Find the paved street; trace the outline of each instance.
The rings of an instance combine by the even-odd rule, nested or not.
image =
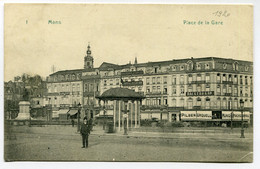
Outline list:
[[[23,160],[30,161],[36,160],[79,161],[195,161],[218,162],[249,162],[253,160],[252,134],[246,133],[246,139],[239,139],[239,131],[232,134],[224,133],[215,134],[195,133],[166,133],[144,132],[131,131],[127,137],[121,133],[113,134],[105,134],[101,128],[96,128],[90,136],[89,141],[89,148],[85,149],[81,149],[81,136],[76,131],[76,127],[64,126],[31,127],[23,126],[13,126],[9,131],[11,134],[5,137],[5,159],[8,161],[19,161]]]

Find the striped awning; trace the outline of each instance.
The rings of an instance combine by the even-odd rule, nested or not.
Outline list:
[[[68,114],[72,116],[73,115],[74,115],[79,111],[77,110],[69,110],[69,112],[67,112]]]
[[[69,109],[60,109],[58,112],[58,114],[67,114],[69,111]]]

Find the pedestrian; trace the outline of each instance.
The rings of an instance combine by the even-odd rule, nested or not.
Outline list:
[[[91,117],[89,121],[90,131],[93,131],[93,119]]]
[[[71,122],[72,123],[72,127],[74,127],[74,119],[72,119]]]
[[[90,133],[90,128],[89,124],[86,117],[85,119],[84,117],[83,122],[83,124],[81,126],[80,132],[82,136],[82,142],[83,144],[82,148],[87,148],[88,146],[88,137]]]

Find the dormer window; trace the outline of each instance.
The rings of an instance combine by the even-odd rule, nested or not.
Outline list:
[[[158,73],[158,67],[155,67],[154,69],[154,73]]]
[[[223,69],[227,69],[227,64],[225,62],[223,65]]]
[[[75,80],[76,78],[75,74],[72,75],[72,80]]]
[[[205,68],[208,69],[209,69],[209,64],[207,64],[209,63],[205,64]]]
[[[181,65],[180,70],[184,70],[184,65]]]
[[[248,71],[249,69],[249,67],[247,65],[245,68],[245,71]]]
[[[172,70],[173,68],[173,71],[176,71],[176,66],[173,66]]]
[[[233,63],[233,70],[238,71],[238,62],[234,62],[236,63]]]
[[[196,65],[197,70],[200,70],[201,69],[201,65],[199,64]]]

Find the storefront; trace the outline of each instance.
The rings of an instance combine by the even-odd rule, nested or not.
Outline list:
[[[211,126],[222,126],[222,124],[224,124],[228,126],[230,126],[232,121],[235,124],[240,125],[242,120],[242,113],[239,111],[181,111],[181,121],[192,122],[198,122],[202,121],[206,122]],[[243,111],[243,120],[244,122],[249,124],[250,122],[250,113],[249,111],[245,111],[244,113]]]

